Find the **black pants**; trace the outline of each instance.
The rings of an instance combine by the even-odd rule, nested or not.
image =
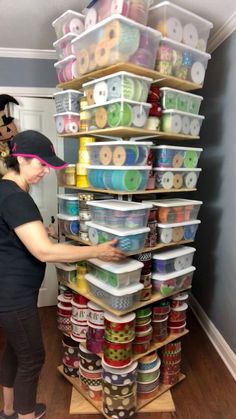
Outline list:
[[[18,413],[25,414],[33,412],[35,408],[37,387],[39,376],[45,357],[45,353],[42,339],[41,330],[37,307],[28,307],[20,310],[2,313],[0,311],[0,326],[4,330],[7,340],[0,366],[0,384],[6,387],[14,387],[14,410]]]

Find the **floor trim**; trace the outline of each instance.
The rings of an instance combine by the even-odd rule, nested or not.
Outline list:
[[[223,361],[229,371],[236,381],[236,355],[229,346],[223,337],[218,330],[214,325],[205,312],[201,306],[191,293],[189,296],[190,305],[196,317],[213,345]]]

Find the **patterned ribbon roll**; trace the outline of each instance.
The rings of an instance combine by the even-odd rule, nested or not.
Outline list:
[[[116,146],[113,151],[113,164],[116,166],[121,166],[125,165],[127,166],[131,166],[136,164],[139,158],[139,147],[135,145],[131,145],[133,146]]]
[[[123,23],[118,20],[114,20],[105,26],[104,33],[104,39],[106,44],[109,49],[117,49],[120,53],[124,53],[130,55],[134,54],[137,50],[139,46],[140,38],[140,32],[138,28],[129,24]]]
[[[130,104],[126,103],[115,103],[110,105],[109,104],[107,111],[107,115],[108,125],[113,128],[113,127],[124,126],[130,126],[132,123],[132,108]]]

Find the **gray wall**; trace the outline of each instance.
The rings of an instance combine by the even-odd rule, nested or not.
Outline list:
[[[41,87],[48,88],[55,87],[58,82],[57,80],[56,73],[54,66],[55,60],[39,59],[32,59],[10,58],[4,58],[0,57],[0,86],[29,87]]]
[[[206,117],[201,132],[201,140],[198,144],[205,149],[199,162],[203,170],[198,182],[198,191],[194,196],[204,201],[200,214],[202,223],[197,234],[196,245],[197,251],[194,261],[197,268],[193,283],[193,293],[196,298],[211,320],[230,346],[232,350],[236,351],[236,301],[236,194],[235,190],[236,180],[236,30],[213,54],[212,58],[209,62],[203,89],[200,93],[204,96],[201,112]]]

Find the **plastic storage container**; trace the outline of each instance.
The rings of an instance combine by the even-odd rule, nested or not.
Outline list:
[[[61,15],[51,23],[56,33],[57,39],[61,38],[64,34],[70,33],[74,34],[77,36],[83,32],[84,30],[84,19],[85,19],[84,15],[71,10],[67,10],[66,12]]]
[[[202,169],[198,168],[189,169],[185,168],[172,168],[168,169],[164,168],[158,168],[154,167],[153,169],[155,173],[155,179],[156,187],[161,189],[168,190],[175,189],[179,190],[184,189],[192,189],[196,188],[197,183],[199,175]]]
[[[130,127],[142,128],[145,126],[151,106],[151,104],[146,103],[118,100],[112,100],[101,105],[96,105],[86,106],[85,108],[88,112],[89,119],[88,122],[88,130],[101,129],[107,128]]]
[[[54,98],[56,107],[56,112],[59,113],[63,113],[67,112],[78,113],[80,112],[80,106],[79,99],[84,94],[76,90],[66,90],[64,91],[58,92],[54,94]]]
[[[57,133],[60,134],[76,133],[79,131],[80,121],[80,114],[78,113],[69,112],[66,112],[62,113],[54,114],[54,115],[56,126]]]
[[[139,283],[141,272],[141,270],[144,265],[140,262],[130,258],[126,258],[124,261],[114,262],[105,262],[98,259],[88,259],[87,264],[88,273],[92,275],[104,283],[115,288],[122,288],[131,285]]]
[[[149,215],[150,208],[152,208],[152,204],[148,203],[138,203],[129,201],[113,200],[100,200],[98,201],[89,201],[88,204],[91,213],[91,217],[92,221],[100,225],[123,230],[131,230],[139,228],[146,227]]]
[[[194,115],[186,112],[182,112],[175,110],[166,110],[162,112],[161,123],[161,130],[165,132],[177,134],[181,134],[190,135],[194,137],[199,136],[200,131],[202,123],[205,117],[200,115]]]
[[[106,227],[105,226],[101,226],[90,221],[86,222],[86,224],[88,227],[88,233],[89,239],[92,244],[98,244],[106,242],[115,239],[119,240],[116,247],[127,253],[128,252],[141,252],[144,247],[145,242],[147,235],[151,228],[145,227],[128,231],[123,229],[123,231]]]
[[[147,100],[149,89],[152,82],[151,78],[144,77],[136,75],[135,74],[123,71],[120,71],[111,75],[94,80],[82,85],[89,106],[94,104],[99,105],[103,104],[108,101],[113,99],[122,100],[131,100],[139,102],[146,102]]]
[[[147,25],[148,13],[148,9],[151,2],[150,0],[129,1],[129,0],[99,0],[95,1],[90,1],[87,7],[84,11],[85,15],[85,29],[92,27],[97,23],[110,16],[114,14],[120,14],[130,19],[143,25]]]
[[[147,185],[150,170],[150,166],[102,166],[93,165],[87,166],[88,174],[88,179],[90,186],[95,188],[102,189],[111,189],[121,191],[133,192],[139,190],[145,190]]]
[[[154,155],[153,161],[154,159],[154,166],[164,168],[185,168],[189,169],[197,167],[200,155],[203,150],[202,148],[184,147],[169,146],[163,145],[159,145],[161,146],[157,146],[151,147]]]
[[[79,217],[78,215],[72,216],[61,214],[57,214],[58,221],[59,227],[59,233],[62,235],[78,235],[79,233]]]
[[[178,242],[185,240],[194,240],[196,232],[197,232],[198,226],[201,222],[200,220],[195,220],[193,221],[185,222],[168,224],[162,223],[158,223],[157,226],[157,233],[158,239],[157,243],[161,243],[166,244],[174,243],[178,244]]]
[[[108,306],[114,309],[121,311],[127,310],[133,307],[134,304],[140,300],[141,291],[143,288],[143,284],[135,284],[125,287],[121,289],[117,289],[106,284],[106,288],[104,290],[104,282],[99,280],[90,274],[86,274],[85,277],[89,283],[89,286],[91,294],[98,299]]]
[[[148,25],[161,32],[163,36],[185,44],[202,51],[206,51],[210,31],[213,26],[211,22],[195,14],[168,1],[164,1],[155,6],[149,8]]]
[[[174,89],[167,87],[160,88],[161,94],[161,98],[162,108],[166,110],[176,110],[193,114],[198,115],[203,97],[201,96],[182,91]]]
[[[152,280],[153,290],[156,292],[160,292],[164,297],[168,297],[172,293],[191,287],[192,283],[193,274],[196,269],[193,265],[190,267],[180,271],[172,273],[166,274],[160,274],[152,273]]]
[[[160,45],[157,53],[156,70],[163,75],[169,76],[173,76],[179,79],[189,81],[198,85],[201,87],[203,84],[205,77],[205,73],[207,68],[208,62],[211,57],[211,55],[197,50],[190,47],[177,42],[171,40],[167,38],[161,38]]]
[[[134,22],[120,15],[113,15],[100,22],[93,28],[87,30],[72,41],[78,65],[78,74],[80,75],[121,62],[128,62],[148,68],[153,69],[155,65],[155,59],[161,36],[159,32],[153,29]]]
[[[58,200],[59,212],[61,214],[72,216],[77,215],[79,215],[79,202],[78,193],[77,195],[69,194],[58,194],[57,196]]]
[[[56,263],[55,265],[57,277],[58,282],[63,281],[74,284],[77,280],[77,266],[75,265],[71,265],[63,263]]]
[[[62,83],[73,80],[74,78],[78,77],[78,73],[77,69],[76,58],[74,55],[71,55],[59,61],[54,64],[54,67],[56,70],[59,83]]]
[[[183,199],[174,198],[172,199],[164,199],[152,201],[147,201],[151,204],[157,209],[156,214],[156,218],[159,223],[176,223],[188,221],[192,221],[197,219],[200,208],[202,204],[202,201]]]
[[[177,248],[157,253],[152,254],[152,274],[156,273],[165,274],[171,273],[183,270],[188,268],[192,265],[194,254],[196,250],[195,248],[186,246],[180,246]]]
[[[91,165],[99,165],[106,166],[110,165],[119,166],[143,166],[147,164],[148,157],[149,153],[152,143],[150,142],[121,141],[117,141],[99,142],[87,144],[87,151],[89,155],[89,160]]]
[[[72,33],[68,33],[53,43],[54,48],[55,48],[58,59],[61,60],[73,54],[71,41],[76,38],[77,35],[76,35]]]

